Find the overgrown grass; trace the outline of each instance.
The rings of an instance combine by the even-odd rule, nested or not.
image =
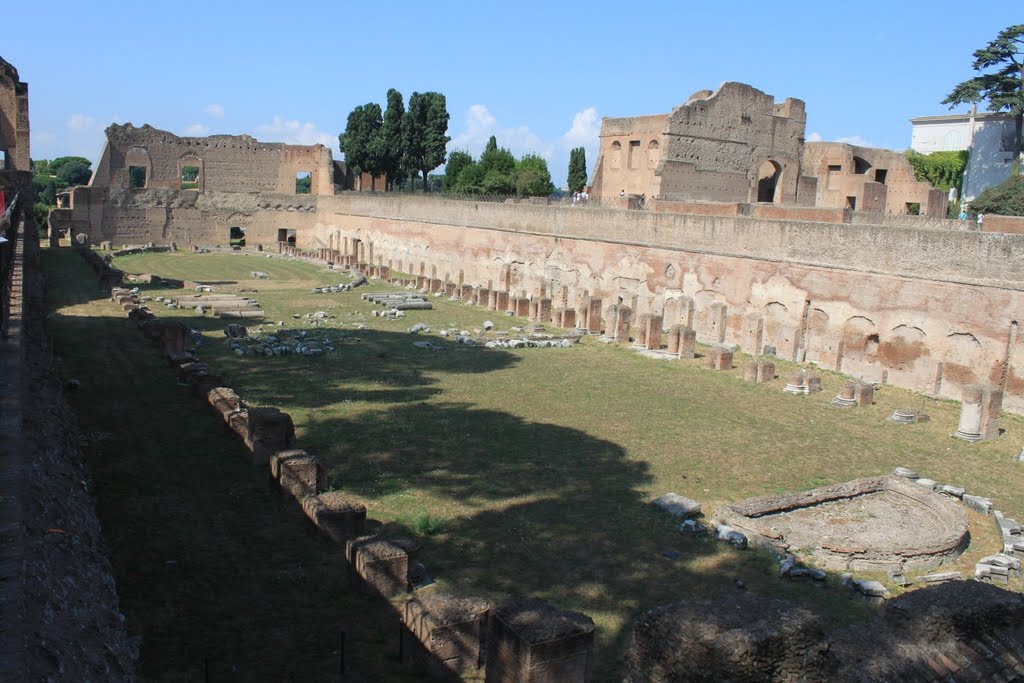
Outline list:
[[[237,357],[225,346],[222,321],[194,316],[193,311],[157,309],[160,315],[183,316],[206,336],[199,353],[250,403],[280,406],[295,418],[300,445],[326,460],[334,486],[367,503],[370,515],[394,530],[419,535],[430,572],[441,584],[501,600],[513,595],[538,595],[593,616],[599,627],[596,678],[615,679],[631,619],[641,610],[688,596],[734,590],[737,577],[756,593],[784,596],[813,607],[835,625],[866,617],[872,610],[843,592],[780,581],[767,556],[680,537],[673,523],[647,503],[669,490],[700,500],[708,513],[723,502],[808,488],[886,472],[900,464],[991,497],[1011,516],[1024,510],[1016,453],[1024,422],[1014,415],[1003,418],[1007,433],[997,441],[971,445],[949,438],[957,423],[958,406],[887,387],[877,391],[875,406],[843,410],[829,404],[843,377],[823,372],[823,393],[803,398],[782,393],[783,379],[762,386],[742,382],[742,354],[731,372],[703,370],[700,361],[661,362],[587,338],[571,349],[503,350],[461,346],[437,335],[443,329],[475,331],[488,318],[503,332],[526,321],[436,298],[434,311],[415,311],[398,321],[373,317],[358,292],[312,295],[310,287],[343,281],[339,275],[299,262],[240,255],[142,254],[116,260],[123,270],[215,283],[216,292],[253,288],[271,326],[279,322],[334,340],[337,352],[320,357]],[[971,517],[975,542],[963,563],[1000,547],[989,520]],[[894,408],[924,403],[932,422],[902,427],[885,421]],[[407,329],[417,321],[428,325],[440,352],[415,348]],[[111,303],[75,315],[117,316]],[[316,327],[304,314],[323,310],[329,317]],[[212,458],[224,458],[217,448],[195,443]],[[250,280],[251,270],[268,271],[271,280]],[[112,329],[126,321],[81,322]],[[150,289],[147,294],[181,295],[181,291]],[[98,345],[77,352],[104,357]],[[796,366],[779,361],[781,378]],[[666,559],[664,550],[678,550],[679,560]]]
[[[243,445],[211,416],[210,410],[177,384],[166,363],[95,287],[95,276],[71,249],[43,251],[43,262],[48,282],[49,326],[62,376],[79,378],[82,387],[68,395],[88,436],[87,450],[99,515],[103,524],[129,634],[142,636],[141,674],[150,681],[253,680],[337,680],[342,633],[346,635],[346,668],[355,680],[402,680],[413,678],[396,660],[394,617],[387,603],[351,593],[347,584],[342,550],[309,528],[295,504],[269,488],[267,471],[249,465]]]

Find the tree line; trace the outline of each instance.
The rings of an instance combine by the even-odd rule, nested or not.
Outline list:
[[[30,160],[30,169],[33,175],[34,213],[38,227],[45,230],[48,211],[56,205],[56,195],[66,188],[89,183],[92,174],[91,163],[88,159],[77,156],[66,156],[48,160]]]
[[[545,197],[555,192],[546,160],[537,154],[526,154],[517,161],[509,149],[498,147],[496,136],[491,136],[479,159],[475,161],[467,150],[453,150],[447,160],[444,179],[444,191],[469,194],[518,196],[523,197],[540,196]]]
[[[430,191],[429,172],[445,162],[446,145],[451,140],[447,135],[449,116],[444,95],[436,92],[412,93],[406,110],[402,94],[394,89],[388,89],[386,109],[382,111],[380,105],[372,102],[357,107],[348,115],[346,129],[339,136],[339,145],[348,166],[358,175],[367,172],[373,178],[384,176],[387,191],[395,187],[422,174],[424,191]]]

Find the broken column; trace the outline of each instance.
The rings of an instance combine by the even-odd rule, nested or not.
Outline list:
[[[695,357],[696,337],[696,330],[681,324],[677,324],[672,326],[669,331],[668,352],[682,359],[691,359]]]
[[[976,441],[993,438],[999,436],[999,417],[1002,401],[1002,391],[976,384],[965,386],[962,391],[962,404],[959,424],[954,436],[967,441]]]
[[[521,683],[583,683],[591,680],[595,628],[593,620],[582,613],[558,610],[543,600],[532,599],[503,606],[492,611],[487,649],[486,683],[516,682]]]
[[[705,357],[705,367],[717,370],[728,370],[733,368],[733,351],[719,347],[712,347]]]
[[[497,291],[495,297],[495,303],[494,310],[501,312],[505,312],[509,310],[509,293],[506,291]]]
[[[405,604],[400,647],[403,663],[418,663],[425,667],[430,675],[437,678],[446,678],[477,670],[480,664],[481,641],[484,636],[489,609],[488,602],[473,598],[458,597],[433,591],[418,595]]]

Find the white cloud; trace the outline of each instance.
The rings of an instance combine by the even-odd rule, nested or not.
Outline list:
[[[543,140],[527,126],[504,128],[500,127],[496,119],[489,111],[485,105],[475,104],[467,108],[465,128],[460,133],[452,138],[448,145],[448,150],[467,150],[476,157],[484,148],[491,135],[496,136],[499,147],[507,148],[517,157],[530,153],[550,159],[557,145]]]
[[[55,143],[58,139],[55,133],[47,131],[37,131],[33,130],[31,133],[31,145],[34,146],[38,144],[46,145]]]
[[[204,110],[209,115],[214,117],[221,118],[225,116],[225,111],[223,105],[213,103],[206,106]]]
[[[195,123],[197,124],[192,124],[186,127],[183,132],[183,136],[190,137],[203,137],[209,135],[209,127],[203,124]]]
[[[874,144],[858,135],[840,137],[836,139],[836,142],[844,143],[856,146],[867,147],[877,147]]]
[[[596,147],[600,129],[600,120],[596,108],[588,107],[574,115],[572,126],[563,136],[563,142],[568,149],[580,146],[589,147]]]
[[[806,142],[821,142],[823,139],[820,133],[816,132],[813,132],[806,136]]]
[[[263,141],[270,142],[282,142],[287,144],[304,145],[322,144],[329,148],[333,148],[338,142],[337,136],[319,131],[314,123],[283,119],[280,115],[275,115],[270,123],[258,125],[254,131],[256,137]]]
[[[76,113],[71,115],[66,125],[73,130],[82,130],[92,128],[96,122],[95,118],[82,114]]]

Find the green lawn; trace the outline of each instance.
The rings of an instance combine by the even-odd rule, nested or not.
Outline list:
[[[990,497],[1012,517],[1024,511],[1016,453],[1024,421],[1004,415],[1005,435],[994,442],[971,445],[952,439],[959,406],[883,386],[872,407],[843,410],[829,404],[843,378],[825,372],[822,394],[795,398],[780,391],[793,364],[777,362],[780,379],[763,386],[742,382],[742,354],[731,372],[705,371],[699,361],[660,362],[589,338],[570,349],[495,350],[463,346],[436,335],[441,329],[474,330],[489,318],[500,331],[526,321],[434,298],[434,311],[416,311],[397,321],[372,317],[359,292],[313,295],[310,287],[344,281],[340,275],[300,262],[236,254],[142,254],[116,259],[121,270],[212,283],[217,292],[251,288],[269,319],[332,340],[338,351],[319,357],[237,357],[225,345],[222,321],[158,306],[156,314],[183,316],[206,336],[199,352],[251,404],[277,406],[294,416],[299,445],[325,460],[334,486],[367,503],[370,517],[398,532],[419,533],[428,570],[441,584],[501,600],[513,595],[540,595],[563,607],[584,611],[599,623],[596,680],[614,680],[633,616],[645,609],[693,594],[732,590],[737,577],[759,594],[786,596],[815,608],[836,625],[865,617],[871,610],[836,587],[829,590],[781,581],[767,556],[680,537],[670,520],[647,503],[668,490],[700,500],[709,515],[719,503],[886,473],[899,464]],[[97,382],[127,382],[112,397],[90,397],[79,408],[86,424],[130,411],[165,430],[165,439],[143,439],[147,474],[130,481],[147,486],[153,471],[179,468],[182,447],[205,468],[228,471],[223,481],[257,481],[266,476],[246,466],[239,450],[199,404],[176,388],[169,370],[110,302],[77,300],[95,281],[68,250],[46,253],[46,264],[58,276],[54,326],[59,350],[78,373],[104,370]],[[175,496],[176,512],[207,533],[205,520],[228,516],[254,528],[272,527],[325,560],[321,577],[340,594],[344,591],[340,558],[306,536],[294,507],[252,490],[245,507],[210,489],[205,477],[178,470],[159,495]],[[972,517],[975,542],[965,560],[994,552],[999,547],[990,522]],[[885,421],[896,406],[924,404],[932,421],[904,428]],[[407,329],[418,321],[431,327],[430,340],[445,347],[442,352],[415,348]],[[127,358],[147,371],[125,378],[119,368]],[[316,311],[331,315],[316,329],[304,315]],[[343,622],[347,603],[338,600],[331,616]],[[146,295],[182,295],[182,290],[146,289]],[[270,273],[271,280],[252,280],[253,269]],[[665,549],[682,553],[675,562],[660,555]],[[100,497],[101,506],[118,506],[119,500]]]

